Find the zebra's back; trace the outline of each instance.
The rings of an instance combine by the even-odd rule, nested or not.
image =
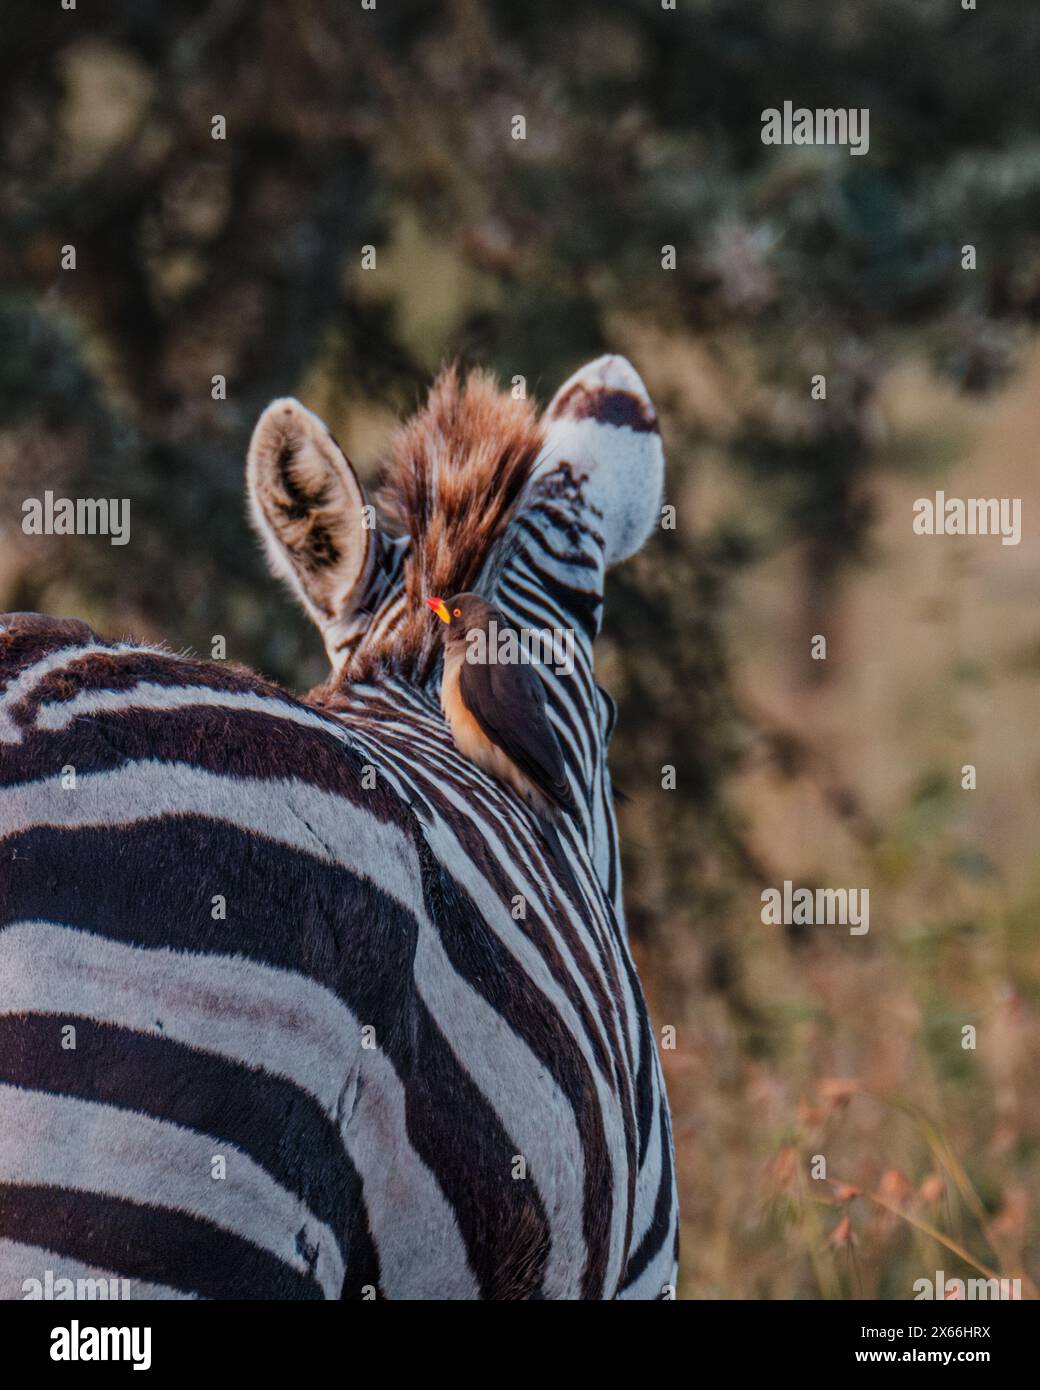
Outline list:
[[[493,1298],[651,1296],[672,1278],[675,1220],[670,1137],[657,1060],[628,952],[589,866],[577,862],[582,904],[555,888],[527,815],[458,755],[421,696],[391,687],[358,689],[334,713],[295,700],[250,673],[99,640],[83,626],[20,615],[0,622],[0,1295],[14,1297],[47,1270],[126,1277],[139,1296]]]

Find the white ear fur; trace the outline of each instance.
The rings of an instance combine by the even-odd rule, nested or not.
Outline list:
[[[638,551],[659,522],[663,482],[663,452],[654,409],[642,380],[626,358],[608,354],[584,366],[562,385],[545,412],[546,444],[533,478],[543,477],[566,462],[584,479],[584,499],[601,513],[593,521],[604,537],[606,565],[613,565]]]
[[[364,590],[375,547],[375,533],[364,525],[365,496],[353,469],[322,421],[291,397],[273,401],[262,414],[254,430],[247,455],[247,482],[252,523],[264,542],[272,571],[290,584],[319,628],[324,630],[346,617]]]

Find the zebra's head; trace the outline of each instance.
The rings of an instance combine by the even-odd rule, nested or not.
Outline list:
[[[441,374],[422,410],[398,431],[377,500],[386,522],[380,525],[349,462],[322,422],[293,399],[276,400],[260,417],[249,449],[248,480],[252,514],[275,572],[289,583],[322,632],[333,670],[332,687],[391,676],[424,688],[435,677],[441,644],[423,597],[475,590],[497,604],[517,627],[567,631],[574,643],[574,669],[564,677],[549,669],[541,671],[580,805],[589,810],[587,829],[599,863],[614,826],[604,756],[613,720],[611,701],[594,685],[591,647],[600,624],[606,568],[638,551],[659,521],[664,462],[655,412],[639,375],[622,356],[604,356],[581,369],[562,386],[540,418],[528,401],[501,391],[481,372],[462,380],[452,368]]]

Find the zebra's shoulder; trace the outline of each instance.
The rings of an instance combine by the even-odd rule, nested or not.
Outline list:
[[[5,742],[17,742],[31,726],[58,727],[85,713],[102,713],[120,706],[137,708],[153,701],[170,706],[200,690],[292,703],[292,696],[247,668],[224,662],[208,662],[173,652],[161,646],[103,638],[81,620],[49,617],[41,613],[0,613],[0,724]]]
[[[57,618],[33,612],[0,613],[0,681],[6,682],[28,666],[56,651],[72,649],[96,644],[101,640],[86,622],[76,619]]]
[[[164,645],[102,637],[83,620],[57,618],[35,612],[0,614],[0,698],[9,698],[15,682],[38,684],[44,677],[51,677],[47,692],[53,699],[64,686],[66,699],[75,690],[105,686],[122,687],[148,679],[171,686],[202,682],[215,689],[254,691],[292,701],[292,697],[274,682],[241,665],[223,661],[209,661],[171,650]]]
[[[0,743],[19,744],[77,729],[82,738],[91,724],[105,726],[110,744],[116,729],[129,757],[131,742],[141,742],[141,757],[151,737],[158,737],[168,725],[160,744],[179,739],[182,753],[190,755],[192,746],[212,738],[235,735],[241,752],[270,743],[284,745],[291,726],[298,753],[300,736],[309,733],[311,745],[341,746],[345,735],[341,724],[245,666],[176,653],[163,646],[102,638],[84,622],[21,612],[0,616]],[[168,721],[174,715],[183,716],[176,729]]]

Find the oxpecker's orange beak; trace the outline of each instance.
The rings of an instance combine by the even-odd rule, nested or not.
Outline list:
[[[449,612],[443,600],[438,597],[429,597],[425,599],[427,605],[443,622],[447,624],[451,621]]]

